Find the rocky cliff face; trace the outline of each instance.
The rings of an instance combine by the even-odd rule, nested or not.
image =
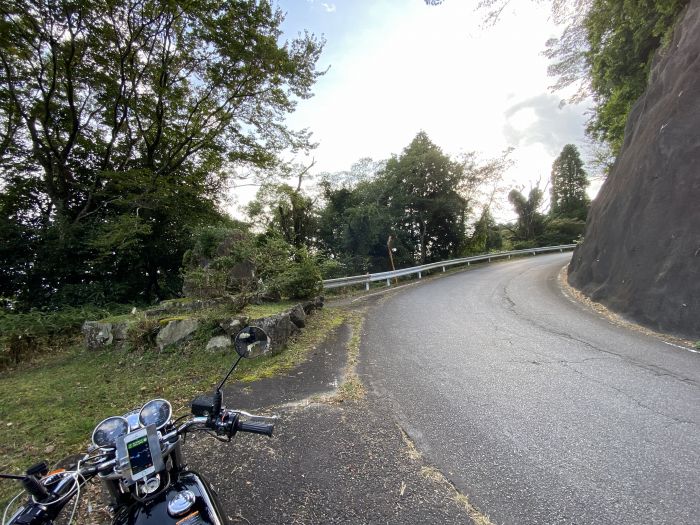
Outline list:
[[[618,158],[590,211],[583,242],[575,251],[569,269],[569,282],[593,299],[622,314],[654,329],[696,339],[700,338],[700,0],[692,0],[682,16],[670,45],[657,57],[646,92],[634,106],[626,127],[624,145]]]

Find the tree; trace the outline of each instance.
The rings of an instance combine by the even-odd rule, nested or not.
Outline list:
[[[387,179],[383,175],[371,180],[364,180],[351,187],[334,187],[328,179],[322,182],[324,206],[320,213],[319,222],[319,246],[325,255],[343,266],[346,274],[382,271],[390,269],[387,248],[387,238],[394,233],[394,226],[401,220],[389,205],[392,189]],[[400,240],[393,242],[397,252],[395,259],[399,265],[411,261],[410,252]]]
[[[554,216],[585,220],[590,202],[586,192],[589,182],[578,151],[575,145],[567,144],[552,165],[551,178],[551,201],[550,214]]]
[[[651,63],[655,53],[667,43],[679,14],[687,4],[687,0],[570,0],[571,9],[566,9],[566,2],[558,1],[553,4],[560,14],[558,20],[567,23],[560,38],[548,41],[546,54],[552,62],[549,70],[551,75],[558,78],[554,88],[563,88],[572,85],[578,85],[578,100],[592,94],[595,106],[587,127],[588,134],[595,140],[609,144],[612,157],[617,155],[622,145],[627,118],[633,104],[642,94],[647,84]],[[564,12],[575,16],[564,17]]]
[[[4,194],[23,194],[22,205],[11,218],[17,225],[31,225],[31,267],[11,277],[0,295],[16,296],[22,290],[32,303],[67,286],[118,285],[122,276],[130,282],[120,298],[134,294],[136,285],[148,299],[158,295],[162,275],[175,275],[191,229],[213,217],[224,180],[235,164],[268,165],[282,149],[308,147],[308,133],[289,130],[283,117],[294,109],[297,98],[307,98],[318,73],[314,68],[323,44],[309,34],[288,43],[280,43],[282,13],[263,0],[192,2],[90,0],[85,2],[32,0],[6,2],[0,12],[0,162]],[[118,262],[109,257],[130,252]]]
[[[386,164],[386,175],[394,192],[390,196],[389,205],[400,222],[395,226],[399,239],[404,238],[404,243],[413,247],[413,261],[423,264],[431,260],[439,260],[458,254],[464,245],[467,213],[467,200],[459,194],[460,184],[463,180],[464,168],[462,164],[453,161],[431,142],[426,133],[420,131],[402,154],[391,158]]]
[[[298,248],[309,247],[313,244],[316,231],[316,211],[314,207],[315,201],[299,188],[296,189],[287,184],[264,184],[257,193],[255,200],[248,204],[247,212],[252,221],[269,231],[273,231],[281,235],[286,242]]]
[[[490,211],[489,207],[485,207],[480,217],[474,226],[474,230],[468,241],[468,253],[478,254],[503,248],[503,238],[499,228],[496,223]]]
[[[527,198],[518,189],[514,189],[509,193],[508,198],[518,216],[515,233],[518,240],[534,243],[539,235],[544,231],[544,217],[539,211],[544,195],[543,191],[537,186],[531,189]]]

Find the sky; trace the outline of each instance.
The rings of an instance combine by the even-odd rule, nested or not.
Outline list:
[[[542,55],[547,39],[560,34],[550,17],[549,2],[512,0],[495,26],[483,27],[485,12],[475,10],[478,0],[445,0],[441,6],[427,6],[423,0],[276,0],[277,5],[287,14],[281,29],[289,40],[306,30],[327,40],[317,68],[328,71],[316,83],[312,99],[301,101],[286,123],[294,129],[309,128],[318,147],[307,156],[295,158],[302,163],[315,159],[314,173],[344,171],[361,158],[385,159],[401,152],[421,129],[448,155],[474,151],[482,158],[495,157],[508,147],[515,148],[511,157],[515,164],[503,179],[508,187],[522,187],[527,191],[540,179],[542,188],[549,179],[552,163],[566,143],[576,144],[583,153],[587,149],[584,133],[588,104],[560,105],[567,93],[553,93],[547,88],[555,81],[547,75],[548,60]],[[496,217],[505,220],[515,216],[504,200]]]

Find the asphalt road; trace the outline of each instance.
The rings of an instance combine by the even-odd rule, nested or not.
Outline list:
[[[361,371],[374,392],[389,402],[395,415],[427,459],[442,471],[492,522],[500,524],[610,523],[621,524],[700,524],[700,355],[665,344],[657,339],[616,326],[562,295],[556,276],[571,254],[546,255],[480,267],[410,288],[390,296],[373,308],[365,322],[361,353]]]

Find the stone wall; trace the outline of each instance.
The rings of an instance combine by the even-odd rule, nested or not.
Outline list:
[[[569,269],[569,282],[591,298],[626,316],[654,329],[696,339],[700,337],[700,0],[691,0],[676,29],[671,44],[655,60],[647,90],[633,108],[626,127],[624,144],[615,164],[590,210],[583,243],[576,248]]]
[[[305,326],[306,316],[323,306],[323,297],[318,297],[314,300],[298,304],[286,311],[267,317],[252,319],[246,316],[235,314],[217,321],[216,327],[209,335],[205,350],[218,350],[233,346],[233,340],[240,330],[247,326],[257,326],[263,328],[271,340],[270,352],[273,354],[282,351],[285,347],[289,338]],[[97,350],[109,347],[122,348],[128,339],[129,331],[139,323],[135,315],[133,319],[115,322],[93,321],[86,321],[82,328],[86,347],[91,350]],[[155,335],[155,348],[162,351],[166,347],[181,344],[189,340],[203,326],[203,320],[195,316],[181,315],[172,319],[164,318]],[[142,313],[144,320],[155,316],[147,311]]]

